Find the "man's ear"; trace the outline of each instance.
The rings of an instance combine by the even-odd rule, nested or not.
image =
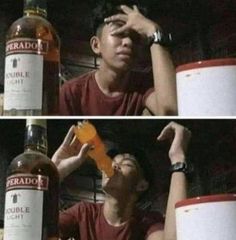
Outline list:
[[[93,36],[90,40],[90,45],[93,51],[96,55],[100,56],[101,53],[100,48],[100,41],[99,37],[95,36]]]
[[[141,179],[136,186],[136,191],[139,192],[143,192],[147,190],[149,186],[149,184],[145,179]]]

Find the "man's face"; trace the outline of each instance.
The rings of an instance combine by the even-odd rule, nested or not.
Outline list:
[[[125,154],[119,154],[114,157],[112,165],[114,170],[114,175],[110,178],[108,178],[103,172],[102,186],[104,191],[109,194],[124,193],[131,193],[136,191],[136,187],[138,183],[141,179],[143,179],[139,166],[134,156],[127,153],[123,153]]]
[[[134,52],[135,46],[138,42],[139,41],[139,37],[137,33],[128,31],[118,35],[111,35],[112,31],[117,29],[122,26],[122,23],[116,22],[117,23],[113,23],[105,24],[102,30],[100,38],[100,51],[103,61],[110,67],[119,71],[125,71],[129,70],[133,62],[135,55],[134,57]]]

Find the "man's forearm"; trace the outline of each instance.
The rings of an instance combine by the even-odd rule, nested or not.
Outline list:
[[[157,44],[153,44],[151,47],[151,52],[153,72],[155,92],[157,103],[157,113],[155,114],[162,115],[177,115],[177,105],[176,82],[176,75],[175,68],[172,61],[170,54],[167,49]]]
[[[179,201],[187,198],[187,183],[185,174],[182,172],[175,172],[173,173],[172,173],[168,200],[167,204],[166,217],[164,231],[164,240],[176,240],[176,225],[175,208],[175,204]]]

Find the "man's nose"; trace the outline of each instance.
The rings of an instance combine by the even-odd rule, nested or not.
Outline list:
[[[117,163],[113,162],[112,166],[114,170],[119,171],[120,169],[120,165]]]
[[[122,39],[122,44],[123,46],[131,48],[133,44],[133,42],[131,38],[132,37],[126,36]]]

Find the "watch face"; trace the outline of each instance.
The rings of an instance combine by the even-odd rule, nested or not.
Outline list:
[[[173,172],[180,171],[186,172],[187,170],[187,164],[183,162],[178,162],[174,164],[173,164],[171,168],[172,173]]]
[[[154,33],[154,43],[158,43],[161,42],[162,38],[162,33],[159,31],[158,31]]]
[[[185,163],[187,162],[178,162],[174,164],[173,164],[170,169],[170,172],[184,172],[186,174],[190,174],[194,172],[194,167],[191,163],[189,164]]]
[[[180,168],[185,168],[186,166],[186,164],[181,162],[177,163],[177,166],[175,167]]]
[[[158,44],[164,47],[171,47],[172,43],[172,35],[170,33],[166,34],[163,32],[159,30],[158,30],[152,34],[152,35],[147,38],[147,43],[149,47],[153,44]]]
[[[163,31],[157,30],[153,35],[153,43],[163,45],[161,46],[167,47],[171,46],[172,40],[172,35],[170,33],[168,34],[167,35],[162,32]]]

